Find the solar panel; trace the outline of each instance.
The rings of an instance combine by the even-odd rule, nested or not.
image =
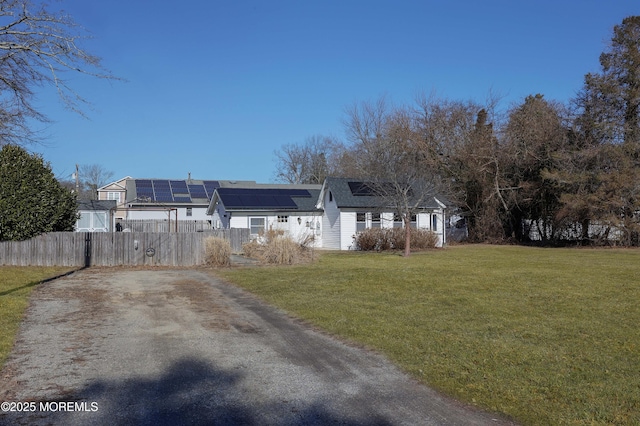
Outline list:
[[[150,180],[135,180],[136,192],[136,196],[139,200],[150,201],[154,200],[154,196],[152,184]]]
[[[353,196],[374,196],[378,194],[373,187],[369,184],[365,182],[360,182],[352,181],[347,183]]]
[[[179,181],[173,180],[169,182],[173,193],[188,193],[187,185],[185,181]]]
[[[188,188],[192,198],[204,198],[204,199],[208,198],[206,193],[205,188],[203,185],[191,184],[192,185],[188,185]]]
[[[220,187],[220,185],[218,181],[203,181],[205,189],[207,193],[207,198],[211,199],[212,196],[215,189]]]
[[[172,202],[174,201],[173,197],[169,194],[170,195],[160,194],[156,194],[156,196],[155,200],[158,202]]]
[[[177,203],[191,203],[191,198],[189,197],[184,197],[174,196],[174,201]]]

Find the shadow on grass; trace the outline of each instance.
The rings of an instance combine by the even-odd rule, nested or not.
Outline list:
[[[96,381],[67,397],[60,398],[58,402],[74,401],[85,402],[81,412],[9,413],[4,420],[0,414],[0,421],[20,422],[35,420],[54,424],[77,425],[133,425],[261,425],[265,424],[286,425],[325,425],[329,424],[352,425],[391,425],[391,421],[373,413],[357,418],[334,412],[321,402],[306,404],[300,401],[277,400],[277,389],[266,401],[264,395],[253,395],[250,390],[242,384],[243,374],[218,368],[208,361],[195,358],[183,358],[168,368],[164,374],[156,378],[141,377],[129,379]],[[98,402],[97,411],[92,411],[92,402]],[[35,418],[24,418],[35,414]]]
[[[31,282],[22,286],[14,288],[0,292],[0,296],[4,296],[13,293],[45,283],[61,278],[68,276],[85,268],[75,269],[71,271],[42,280],[38,281]]]

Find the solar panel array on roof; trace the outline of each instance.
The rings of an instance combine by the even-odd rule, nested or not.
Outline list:
[[[375,190],[368,184],[364,182],[350,181],[348,185],[353,196],[375,196],[376,194]]]
[[[394,193],[394,185],[388,182],[375,183],[367,182],[349,181],[348,185],[353,196],[372,196],[374,197]],[[410,187],[407,192],[408,195],[412,196],[413,192]]]
[[[193,183],[187,184],[187,182],[182,180],[136,179],[135,184],[137,197],[139,201],[148,202],[171,203],[193,203],[194,199],[203,200],[210,200],[215,188],[220,186],[218,181],[203,181],[203,183]]]
[[[297,209],[297,205],[292,197],[312,197],[308,190],[301,189],[283,189],[261,188],[252,188],[248,189],[242,188],[218,188],[218,192],[226,209]]]

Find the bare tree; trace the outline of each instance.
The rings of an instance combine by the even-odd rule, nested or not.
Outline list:
[[[354,105],[347,110],[346,129],[357,153],[357,166],[360,170],[360,175],[367,177],[367,184],[381,200],[380,209],[391,208],[402,218],[405,232],[405,243],[404,256],[410,256],[411,220],[423,207],[426,201],[435,195],[439,179],[428,166],[428,162],[422,149],[420,134],[417,127],[414,112],[407,108],[390,107],[386,99],[382,98],[375,102],[366,102]]]
[[[79,179],[81,187],[81,193],[79,198],[92,199],[97,199],[97,189],[109,183],[114,174],[112,171],[106,170],[103,166],[96,164],[91,164],[87,165],[83,165],[79,167]]]
[[[0,0],[0,145],[11,143],[21,144],[38,141],[36,134],[30,127],[29,122],[34,120],[46,123],[47,119],[33,103],[36,88],[49,85],[55,87],[62,101],[67,108],[82,114],[82,108],[87,102],[72,89],[63,77],[64,73],[70,71],[106,79],[115,79],[112,75],[102,68],[99,58],[90,54],[80,46],[81,41],[88,38],[87,33],[63,12],[50,10],[45,2],[33,2],[29,0]]]
[[[339,171],[340,165],[344,163],[343,158],[347,154],[344,145],[335,139],[327,136],[316,135],[309,138],[302,144],[290,144],[284,145],[274,153],[276,162],[276,180],[294,184],[321,184],[327,176],[338,176],[343,174]]]
[[[469,240],[475,241],[498,240],[503,238],[502,220],[501,213],[505,211],[503,174],[501,170],[500,149],[490,117],[496,117],[492,110],[498,102],[492,96],[484,107],[474,102],[454,101],[438,98],[434,95],[426,96],[418,96],[417,103],[419,129],[424,152],[429,160],[429,167],[439,174],[445,187],[443,191],[458,208],[460,213],[466,220]]]

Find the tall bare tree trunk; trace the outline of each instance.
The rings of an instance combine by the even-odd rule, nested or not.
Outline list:
[[[404,217],[405,237],[405,246],[403,256],[406,257],[410,256],[410,250],[411,228],[410,223],[411,218],[410,215]]]

